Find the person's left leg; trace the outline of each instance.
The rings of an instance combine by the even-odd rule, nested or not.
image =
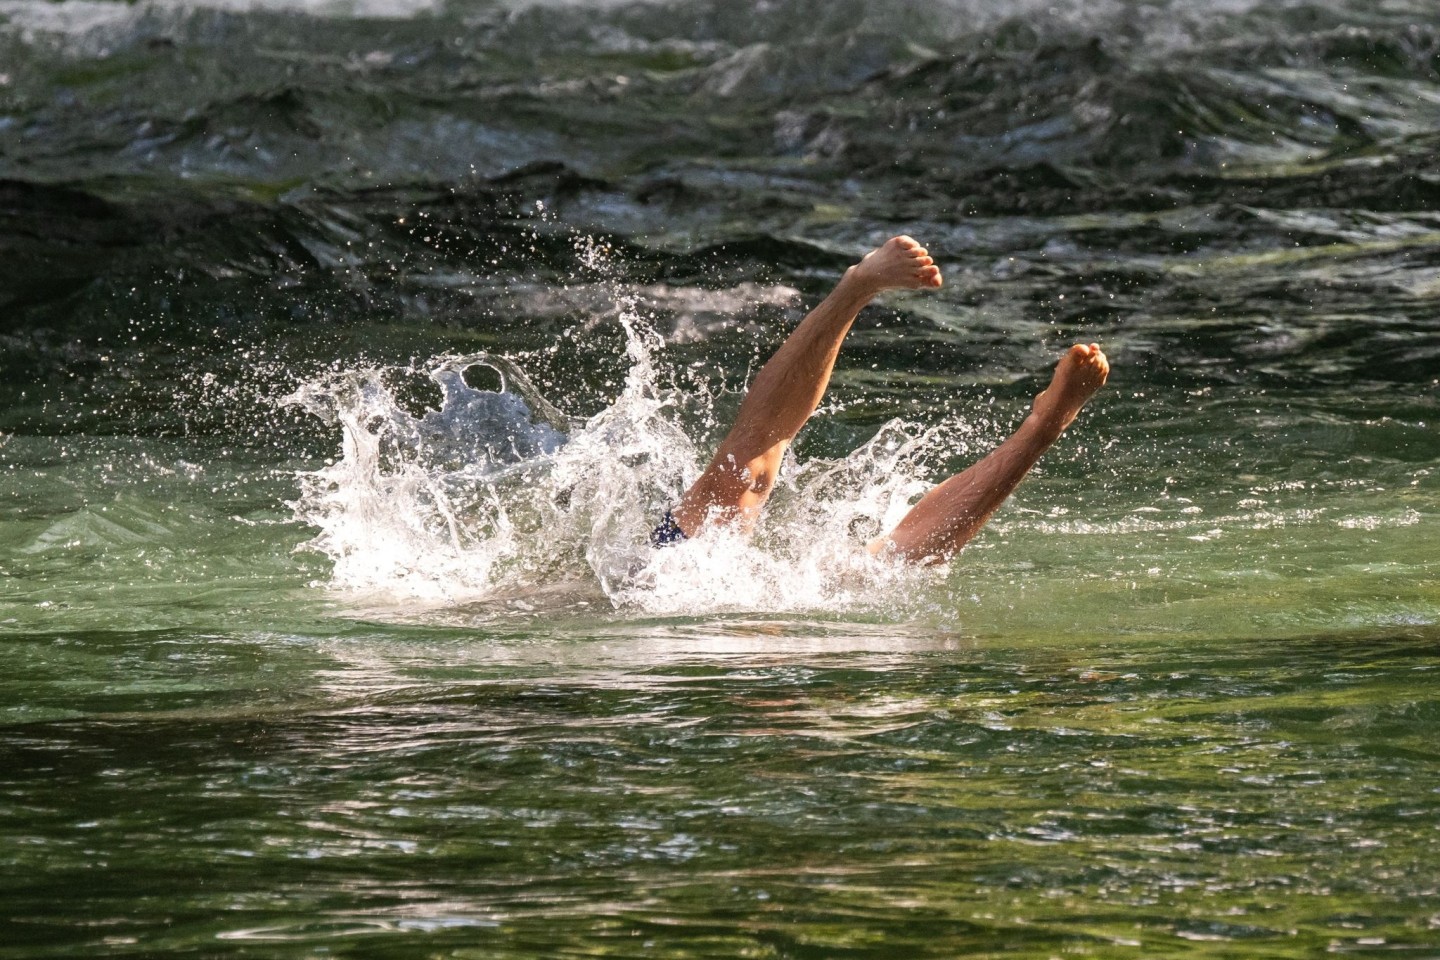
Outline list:
[[[1019,429],[982,460],[930,490],[891,532],[869,544],[871,553],[898,557],[917,563],[941,563],[951,558],[973,537],[1078,414],[1084,403],[1107,381],[1110,364],[1097,344],[1071,346],[1057,365],[1049,387],[1035,398],[1031,412]]]
[[[786,448],[818,406],[828,384],[842,342],[861,309],[878,294],[888,289],[941,287],[941,274],[923,247],[908,236],[894,237],[847,270],[834,291],[805,318],[756,376],[741,405],[735,422],[701,477],[685,493],[670,513],[680,532],[689,537],[716,522],[751,529],[771,491]]]

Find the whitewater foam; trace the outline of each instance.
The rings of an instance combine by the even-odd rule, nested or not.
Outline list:
[[[866,541],[894,525],[928,484],[920,478],[923,464],[954,449],[942,443],[940,429],[922,431],[898,419],[883,426],[873,439],[842,460],[788,461],[759,534],[752,539],[721,528],[672,548],[654,549],[648,533],[703,467],[703,452],[679,425],[681,410],[715,400],[684,393],[657,374],[654,358],[664,345],[627,302],[620,313],[629,367],[621,395],[589,420],[574,420],[551,405],[513,359],[486,353],[441,356],[414,367],[360,367],[316,379],[284,399],[339,427],[341,456],[319,469],[302,473],[294,517],[320,531],[305,546],[327,555],[334,565],[328,588],[380,602],[422,606],[467,604],[553,593],[558,585],[587,584],[618,607],[659,614],[696,614],[729,611],[893,610],[919,579],[930,583],[937,575],[876,560],[863,549]],[[440,388],[441,405],[417,416],[406,410],[397,385],[419,374]],[[501,379],[496,391],[467,384],[466,370],[488,367]]]

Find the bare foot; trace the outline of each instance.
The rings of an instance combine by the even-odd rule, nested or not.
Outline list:
[[[857,293],[868,298],[885,290],[898,289],[939,288],[943,283],[939,269],[923,247],[909,236],[898,236],[891,239],[865,256],[861,261],[846,271],[845,282],[855,287]]]
[[[1075,418],[1082,406],[1108,380],[1109,362],[1096,343],[1086,345],[1076,343],[1063,355],[1057,366],[1049,387],[1035,398],[1031,415],[1058,436]]]

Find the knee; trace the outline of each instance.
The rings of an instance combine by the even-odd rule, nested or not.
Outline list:
[[[783,455],[783,449],[775,453],[769,453],[743,461],[731,459],[724,466],[725,472],[729,474],[736,486],[742,488],[745,493],[761,497],[767,496],[775,484]]]

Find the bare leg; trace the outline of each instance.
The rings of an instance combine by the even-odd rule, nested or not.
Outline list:
[[[941,563],[951,558],[972,538],[1076,416],[1085,402],[1107,381],[1109,363],[1097,344],[1073,345],[1060,360],[1049,387],[1036,398],[1029,416],[1015,433],[979,462],[935,487],[918,502],[892,532],[870,544],[871,552],[892,554],[917,563]]]
[[[846,271],[835,290],[807,316],[758,373],[742,403],[735,422],[702,476],[686,492],[670,513],[683,532],[693,537],[709,522],[717,521],[752,528],[771,490],[786,448],[819,404],[827,386],[842,342],[861,309],[883,290],[905,288],[938,288],[942,283],[939,269],[918,242],[903,236],[889,240]]]

